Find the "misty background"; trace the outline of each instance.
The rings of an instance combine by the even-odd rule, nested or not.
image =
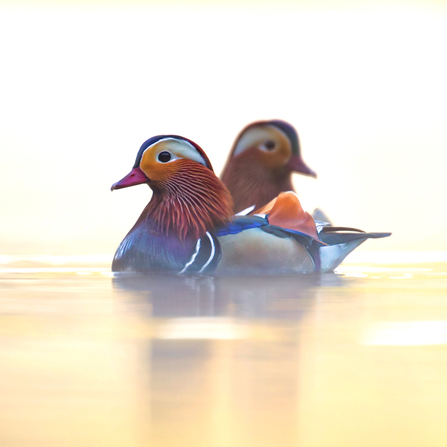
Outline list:
[[[275,118],[287,120],[298,129],[305,162],[318,173],[318,180],[294,175],[297,192],[308,212],[320,206],[336,224],[354,226],[370,231],[393,231],[393,237],[365,244],[361,249],[371,251],[447,251],[445,196],[447,153],[447,62],[444,51],[447,40],[447,7],[436,2],[363,3],[361,8],[350,2],[323,3],[253,2],[204,4],[199,2],[118,2],[1,3],[0,146],[0,254],[112,254],[149,199],[150,191],[145,185],[111,193],[110,186],[130,171],[141,142],[156,134],[175,133],[192,139],[206,151],[219,175],[237,133],[250,121]]]

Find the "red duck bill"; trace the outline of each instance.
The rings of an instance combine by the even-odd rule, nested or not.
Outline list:
[[[293,171],[316,178],[317,176],[316,172],[314,171],[306,165],[303,159],[298,155],[293,155],[290,159],[286,165],[286,167]]]
[[[124,188],[141,184],[146,183],[150,180],[147,177],[139,167],[137,167],[132,169],[132,171],[122,179],[112,185],[111,190],[115,190]]]

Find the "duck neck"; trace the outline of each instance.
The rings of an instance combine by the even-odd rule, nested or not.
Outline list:
[[[266,168],[260,165],[255,166],[248,159],[247,162],[243,161],[228,166],[222,175],[222,180],[228,188],[233,197],[235,213],[253,205],[259,207],[264,205],[275,198],[283,191],[294,191],[291,179],[291,172],[283,168],[276,169]]]
[[[173,177],[149,184],[153,191],[153,196],[140,218],[146,221],[150,220],[154,230],[167,235],[176,235],[181,240],[185,240],[187,236],[199,238],[214,227],[229,220],[233,214],[233,204],[231,196],[227,188],[215,175],[211,170],[197,163],[184,163]]]

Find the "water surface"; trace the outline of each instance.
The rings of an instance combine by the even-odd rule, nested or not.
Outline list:
[[[0,271],[0,445],[5,446],[214,446],[446,446],[447,439],[447,263],[393,264],[346,264],[335,274],[289,277],[241,277],[227,278],[162,276],[145,278],[112,278],[107,264],[84,265],[73,259],[50,265],[48,259],[3,261]]]

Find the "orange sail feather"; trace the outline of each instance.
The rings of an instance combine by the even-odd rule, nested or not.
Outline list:
[[[277,198],[274,199],[266,205],[255,211],[251,214],[267,214],[270,225],[273,225],[303,233],[319,240],[315,223],[311,215],[304,211],[296,194],[291,191],[280,193]]]

